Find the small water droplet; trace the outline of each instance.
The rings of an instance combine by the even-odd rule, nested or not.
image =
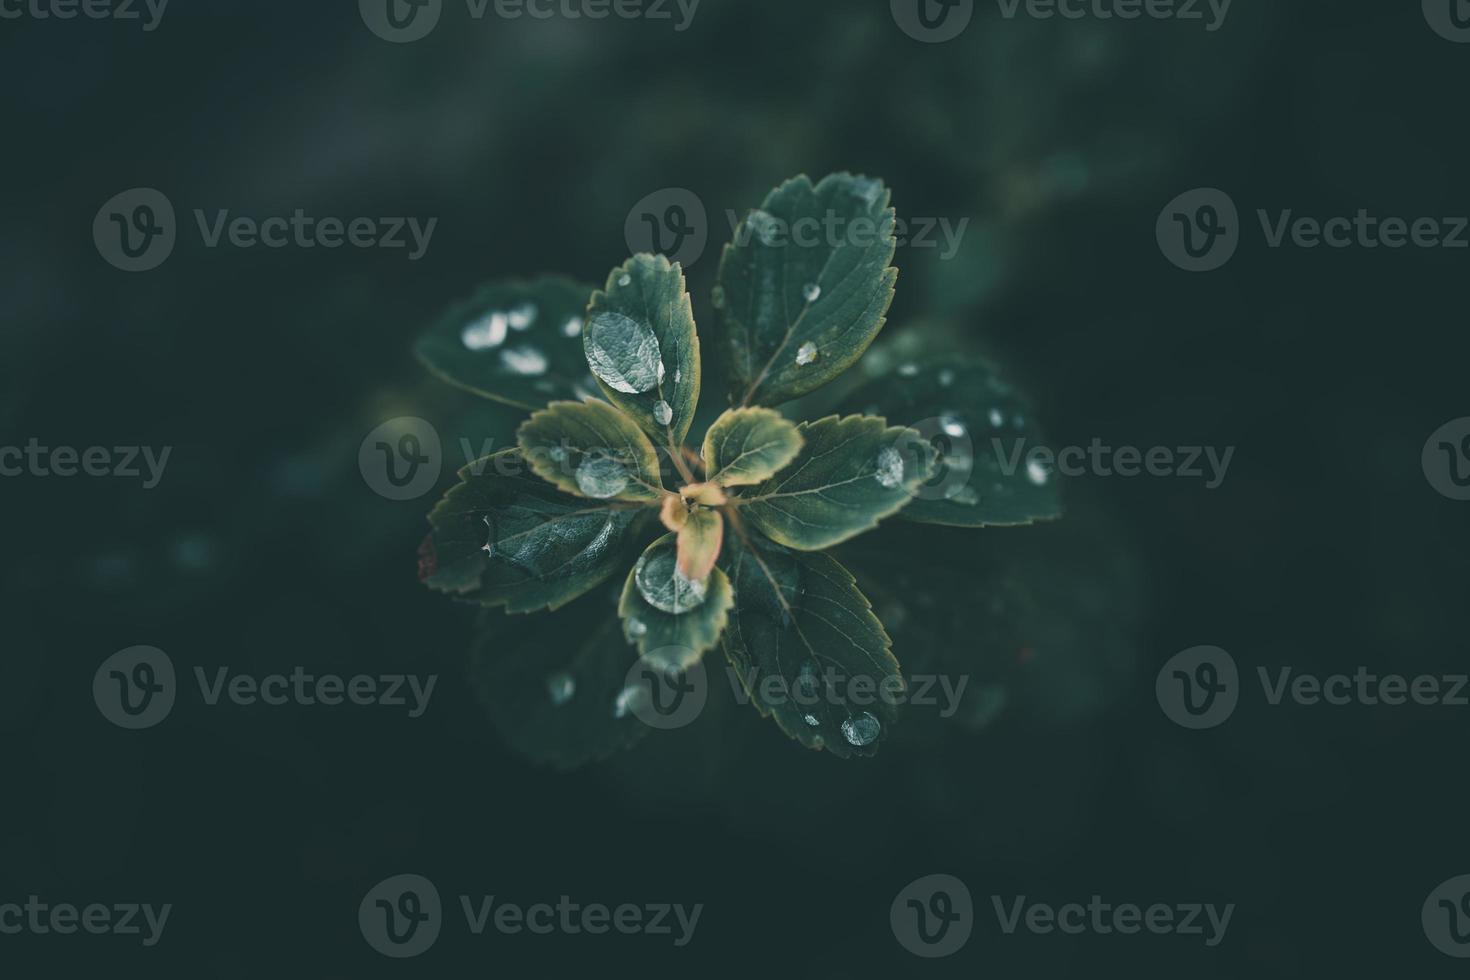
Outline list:
[[[625,287],[631,285],[632,279],[630,274],[624,273],[618,280],[618,286]]]
[[[955,417],[950,415],[945,415],[940,418],[940,426],[944,433],[952,438],[961,438],[967,435],[967,431],[962,421]]]
[[[576,688],[575,680],[568,672],[560,671],[549,676],[546,681],[547,690],[552,704],[559,707],[565,704],[574,696]]]
[[[1027,475],[1032,483],[1039,486],[1044,485],[1048,482],[1050,474],[1046,467],[1040,462],[1033,459],[1027,463]]]
[[[816,726],[820,724],[818,718],[811,714],[806,714],[804,717],[804,721],[810,726]]]
[[[668,426],[672,420],[673,416],[672,409],[668,402],[661,400],[654,405],[653,411],[653,415],[658,424]]]
[[[872,713],[864,711],[861,715],[844,720],[841,725],[842,734],[849,743],[856,747],[863,747],[871,744],[877,739],[881,731],[881,723]]]
[[[569,338],[573,338],[577,337],[582,333],[584,322],[581,317],[574,316],[566,321],[561,328],[563,335]]]
[[[814,302],[819,299],[822,294],[822,287],[818,284],[814,282],[806,284],[803,288],[802,293],[805,300],[809,303]]]
[[[494,529],[489,517],[486,516],[482,518],[492,537],[481,547],[488,557],[494,557],[493,538]]]
[[[1005,419],[1004,415],[999,408],[994,408],[990,410],[988,418],[991,426],[995,428],[1000,428],[1004,425]]]
[[[682,379],[682,368],[676,368],[674,378],[674,382],[676,385],[681,383]]]
[[[568,459],[569,454],[567,449],[562,446],[554,446],[548,452],[549,457],[554,461],[559,463],[564,462]]]
[[[916,364],[910,363],[905,363],[898,368],[897,372],[900,376],[907,377],[915,377],[918,373],[918,368]]]
[[[717,310],[723,310],[726,304],[726,291],[722,285],[716,285],[713,289],[711,295],[711,300],[713,307]]]
[[[904,460],[897,450],[892,447],[885,447],[878,452],[876,479],[884,487],[890,489],[896,488],[902,484],[904,477]]]
[[[501,360],[504,367],[516,373],[528,376],[537,376],[545,373],[548,368],[548,361],[545,355],[537,349],[527,346],[516,348],[507,348],[501,352]]]
[[[630,710],[635,710],[642,705],[648,696],[648,688],[642,685],[631,685],[621,689],[614,701],[614,717],[620,719],[626,717]]]
[[[939,371],[938,378],[939,384],[944,387],[951,386],[955,379],[955,372],[951,369],[946,368]]]
[[[816,361],[819,355],[817,347],[811,342],[806,342],[801,345],[797,352],[796,361],[797,365],[806,366]]]
[[[468,350],[477,351],[498,347],[505,339],[508,328],[508,319],[504,313],[493,312],[465,326],[461,334],[461,341]]]
[[[510,328],[519,331],[526,330],[534,324],[538,314],[536,306],[531,303],[525,303],[508,312],[506,318]]]
[[[684,576],[678,569],[674,544],[670,543],[640,558],[635,567],[634,575],[637,586],[644,599],[651,605],[664,612],[676,615],[690,611],[704,603],[707,592],[707,581],[697,581]]]
[[[647,634],[648,630],[648,626],[643,622],[635,617],[631,617],[628,621],[628,629],[630,634],[635,637],[641,637]]]
[[[656,336],[648,325],[618,313],[604,312],[593,317],[584,340],[585,351],[590,368],[597,377],[617,391],[633,394],[649,391],[662,381],[664,371],[660,347]]]
[[[606,456],[596,455],[585,457],[575,471],[575,478],[578,486],[582,493],[589,497],[597,499],[606,499],[614,496],[623,491],[629,483],[629,476],[627,470],[619,461]]]

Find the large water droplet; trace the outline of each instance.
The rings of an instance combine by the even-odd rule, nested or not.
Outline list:
[[[809,303],[814,302],[819,299],[822,293],[821,286],[814,282],[808,283],[804,286],[802,291],[804,299]]]
[[[811,342],[806,342],[799,347],[796,357],[796,363],[801,366],[806,366],[816,361],[819,355],[817,347]]]
[[[581,492],[587,496],[597,499],[604,499],[612,497],[623,491],[629,483],[629,476],[626,468],[618,461],[609,457],[597,455],[584,458],[575,472],[575,478]]]
[[[542,352],[529,346],[523,346],[516,348],[507,348],[501,352],[501,360],[504,367],[516,373],[528,376],[537,376],[545,373],[548,368],[548,360]]]
[[[559,707],[565,704],[574,696],[576,688],[575,680],[568,672],[560,671],[549,676],[546,681],[547,690],[552,704]]]
[[[658,424],[668,426],[672,420],[673,416],[672,409],[668,402],[661,400],[655,404],[653,411],[653,415]]]
[[[707,581],[696,581],[685,576],[677,569],[677,557],[674,545],[670,544],[650,554],[642,555],[635,568],[635,582],[644,599],[651,605],[667,613],[678,615],[696,608],[706,600]]]
[[[849,743],[856,747],[863,747],[869,745],[877,739],[881,731],[881,723],[872,713],[864,711],[861,715],[844,720],[841,725],[842,734]]]
[[[631,286],[632,278],[630,274],[624,273],[618,280],[618,285],[621,287]]]
[[[508,328],[508,320],[505,314],[498,312],[493,312],[465,326],[461,334],[461,341],[467,349],[474,351],[489,349],[500,345],[505,339]]]
[[[534,324],[538,313],[536,306],[531,303],[525,303],[508,312],[506,318],[510,328],[519,331],[526,330]]]
[[[892,447],[885,447],[878,452],[876,478],[883,487],[890,489],[896,488],[902,484],[904,477],[904,462],[900,453]]]
[[[586,334],[584,345],[589,365],[596,376],[615,390],[631,395],[651,390],[662,380],[663,370],[661,351],[656,336],[648,325],[618,313],[604,312],[593,317]]]

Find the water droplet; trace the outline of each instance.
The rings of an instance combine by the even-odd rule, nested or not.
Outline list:
[[[816,726],[820,724],[818,718],[811,714],[806,714],[804,717],[804,721],[810,726]]]
[[[991,426],[995,428],[1000,428],[1004,425],[1005,419],[1004,415],[999,408],[992,408],[989,413],[989,421]]]
[[[619,461],[606,456],[597,455],[585,457],[575,471],[575,478],[580,491],[587,496],[597,499],[604,499],[612,497],[623,491],[629,483],[629,476],[627,470]]]
[[[631,285],[632,279],[630,274],[624,273],[618,280],[618,286],[625,287]]]
[[[617,391],[633,394],[649,391],[662,381],[663,373],[662,355],[657,338],[648,325],[618,313],[604,312],[593,317],[583,342],[589,365],[596,376]]]
[[[538,314],[536,306],[531,303],[525,303],[509,311],[506,317],[509,327],[518,331],[526,330],[534,324]]]
[[[461,341],[467,349],[474,351],[489,349],[500,345],[505,339],[508,328],[508,319],[504,313],[493,312],[465,326],[461,334]]]
[[[658,424],[668,426],[672,420],[673,416],[672,409],[668,402],[661,400],[654,405],[653,411],[653,415]]]
[[[583,329],[584,323],[581,317],[572,317],[565,322],[561,328],[563,335],[569,338],[574,338],[580,335]]]
[[[554,446],[548,452],[549,457],[554,461],[559,463],[564,462],[568,459],[569,454],[567,448],[560,446]]]
[[[643,622],[635,617],[630,617],[628,621],[628,631],[634,637],[641,637],[647,634],[648,630],[648,626]]]
[[[876,478],[883,487],[890,489],[896,488],[902,484],[904,477],[904,460],[897,450],[891,447],[885,447],[878,452]]]
[[[681,383],[682,377],[682,368],[676,368],[674,378],[674,382],[677,386],[677,384]]]
[[[939,384],[944,387],[951,386],[955,379],[955,372],[951,369],[946,368],[941,370],[938,375]]]
[[[614,701],[614,718],[625,718],[629,711],[641,707],[648,696],[648,688],[642,685],[631,685],[621,689]]]
[[[915,377],[918,373],[918,366],[912,363],[905,363],[898,368],[897,372],[900,376],[907,377]]]
[[[568,673],[562,671],[550,675],[546,681],[547,690],[552,704],[559,707],[565,704],[574,696],[576,688],[575,679]]]
[[[723,310],[726,304],[726,291],[722,285],[716,285],[713,289],[711,295],[711,300],[713,307],[717,310]]]
[[[677,568],[677,554],[671,543],[639,558],[635,568],[635,582],[644,599],[651,605],[664,612],[677,615],[699,607],[706,599],[707,581],[695,581],[683,575]]]
[[[945,415],[940,418],[940,425],[944,433],[952,438],[961,438],[967,435],[967,431],[962,421],[953,416]]]
[[[805,342],[798,348],[796,359],[796,364],[803,366],[808,365],[816,361],[819,355],[817,347],[812,342]]]
[[[501,362],[507,369],[522,375],[533,376],[544,374],[548,368],[548,361],[545,355],[537,349],[527,346],[523,346],[518,348],[506,349],[501,352]]]
[[[978,494],[973,487],[965,486],[958,489],[950,498],[961,505],[972,506],[979,502],[979,498]]]
[[[1040,462],[1033,459],[1027,463],[1027,475],[1032,483],[1039,486],[1044,485],[1048,482],[1050,474],[1046,467]]]
[[[814,282],[808,283],[803,287],[802,293],[805,300],[809,303],[814,302],[819,299],[822,294],[822,287],[818,284]]]
[[[856,747],[863,747],[869,745],[875,741],[881,732],[881,722],[871,713],[866,711],[857,717],[844,720],[841,725],[842,734],[849,743]]]
[[[493,536],[494,530],[489,517],[487,516],[482,518],[487,528],[492,536],[482,548],[488,557],[494,557],[493,540]]]

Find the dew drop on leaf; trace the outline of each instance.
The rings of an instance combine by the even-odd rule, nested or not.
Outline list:
[[[621,690],[614,700],[614,718],[624,718],[630,710],[634,710],[635,706],[641,706],[643,699],[647,697],[648,688],[641,685],[631,685]]]
[[[646,602],[663,612],[678,615],[698,607],[705,601],[708,581],[696,581],[685,576],[677,569],[677,556],[674,547],[668,546],[650,555],[646,554],[640,558],[635,568],[635,583]]]
[[[575,478],[581,492],[587,496],[597,499],[604,499],[612,497],[623,491],[629,483],[629,476],[625,467],[618,461],[606,456],[588,456],[580,463],[575,473]]]
[[[618,286],[625,287],[631,285],[632,279],[630,274],[624,273],[618,280]]]
[[[816,361],[819,355],[817,347],[811,342],[806,342],[801,345],[797,352],[796,361],[797,365],[806,366]]]
[[[531,303],[525,303],[509,311],[506,317],[509,327],[514,330],[521,331],[528,329],[534,324],[538,314],[536,306]]]
[[[562,331],[563,335],[569,338],[574,338],[579,336],[583,329],[584,324],[582,318],[578,317],[572,317],[565,322],[562,327]]]
[[[640,637],[646,635],[648,628],[646,624],[634,617],[629,619],[628,624],[629,632],[635,637]]]
[[[504,367],[518,374],[529,376],[537,376],[545,373],[548,368],[548,360],[542,352],[529,346],[523,346],[516,348],[507,348],[501,352],[501,360]]]
[[[504,313],[493,312],[465,326],[461,334],[461,341],[468,350],[477,351],[489,349],[499,346],[505,339],[508,328],[508,319]]]
[[[657,338],[649,326],[618,313],[602,312],[593,317],[587,331],[585,349],[590,368],[597,377],[615,390],[628,394],[648,392],[661,381],[663,373],[662,355]]]
[[[669,425],[673,417],[673,412],[671,407],[668,402],[661,400],[655,404],[653,411],[653,415],[658,424],[663,425]]]
[[[917,375],[918,371],[918,366],[912,363],[907,363],[902,365],[897,369],[897,373],[901,376],[906,377],[913,377]]]
[[[1050,474],[1045,466],[1040,462],[1036,460],[1030,460],[1027,465],[1027,475],[1031,482],[1038,486],[1044,485],[1048,482]]]
[[[876,479],[884,488],[893,489],[901,485],[904,478],[904,460],[898,451],[892,447],[885,447],[878,452]]]
[[[856,717],[845,719],[840,726],[844,737],[852,746],[861,747],[869,745],[876,740],[881,731],[881,722],[871,713],[866,711]]]
[[[802,291],[804,299],[809,303],[814,302],[819,299],[822,293],[821,286],[814,282],[808,283],[804,286]]]
[[[546,681],[547,691],[552,704],[559,707],[565,704],[574,696],[576,688],[575,680],[568,672],[560,671],[549,676]]]
[[[989,413],[989,421],[992,427],[996,428],[1000,428],[1004,425],[1005,417],[999,408],[992,408]]]
[[[945,415],[940,417],[940,426],[944,433],[952,438],[963,438],[967,433],[963,422],[954,416],[950,415]]]

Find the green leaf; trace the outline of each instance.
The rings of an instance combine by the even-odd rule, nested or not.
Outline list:
[[[531,760],[566,769],[604,758],[639,742],[651,729],[632,712],[616,710],[636,658],[620,635],[619,624],[607,591],[599,589],[551,617],[488,616],[477,630],[469,668],[470,682],[498,732],[513,748]]]
[[[653,446],[633,422],[612,406],[600,401],[582,402],[556,402],[527,419],[516,433],[521,452],[538,476],[571,494],[594,499],[615,499],[631,501],[656,501],[663,495],[658,456]]]
[[[722,258],[713,304],[723,312],[733,380],[732,397],[742,404],[779,404],[820,387],[855,363],[880,331],[893,297],[897,271],[891,265],[896,246],[890,193],[879,180],[843,173],[828,176],[815,186],[805,174],[779,186],[741,224]]]
[[[1059,518],[1063,511],[1057,474],[1049,467],[1027,460],[1029,450],[1046,445],[1028,400],[987,361],[976,357],[948,357],[905,363],[854,392],[843,405],[845,410],[882,414],[890,420],[910,426],[932,441],[938,451],[938,466],[900,516],[909,521],[967,527],[1024,525]]]
[[[460,472],[462,483],[451,489],[428,516],[433,530],[421,549],[420,578],[431,588],[470,601],[516,613],[559,608],[608,579],[630,560],[629,547],[652,513],[649,508],[594,503],[564,493],[533,475],[518,450],[508,450],[477,461]]]
[[[849,572],[827,554],[795,552],[768,543],[731,541],[722,560],[738,596],[721,643],[743,689],[762,716],[773,716],[783,731],[809,748],[824,748],[843,758],[873,755],[896,721],[905,686],[887,634]]]
[[[773,410],[761,408],[738,408],[727,411],[712,425],[705,437],[703,455],[710,480],[727,487],[757,484],[775,475],[795,458],[800,451],[803,441],[797,427]]]
[[[416,343],[415,354],[432,373],[451,384],[488,398],[528,410],[535,410],[555,399],[576,399],[595,392],[595,383],[588,372],[581,342],[585,310],[594,289],[556,276],[528,282],[499,282],[483,286],[473,297],[452,307]]]
[[[914,490],[931,475],[933,452],[913,430],[887,426],[882,418],[833,416],[798,426],[805,443],[796,460],[779,474],[738,499],[739,511],[750,523],[776,542],[802,550],[822,550],[876,526],[881,519],[898,511],[908,503]]]
[[[636,644],[642,659],[664,671],[684,670],[694,665],[718,640],[724,628],[733,599],[729,579],[716,567],[705,582],[689,579],[678,573],[675,535],[669,533],[649,546],[629,574],[622,593],[619,609],[627,641]]]
[[[638,255],[611,273],[604,289],[592,295],[583,342],[586,360],[607,398],[636,422],[661,448],[682,444],[693,420],[700,391],[699,343],[682,269],[662,256]]]

